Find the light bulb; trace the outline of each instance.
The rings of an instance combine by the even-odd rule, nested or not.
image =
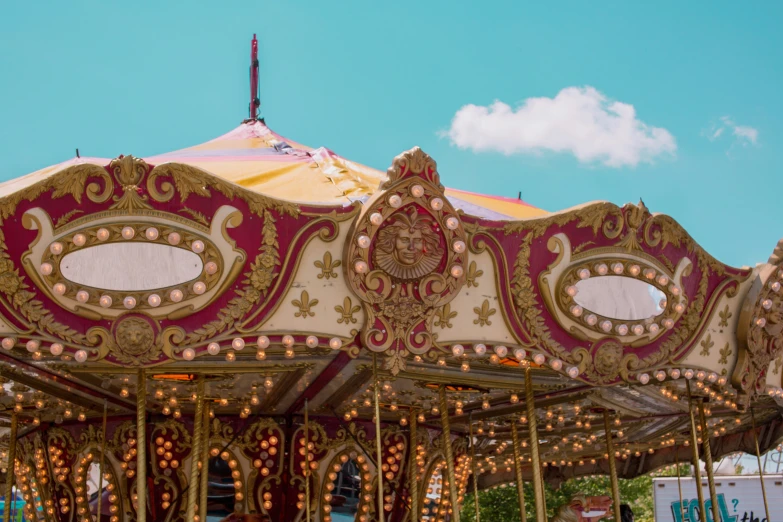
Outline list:
[[[438,211],[442,209],[444,204],[442,199],[435,197],[437,198],[433,198],[430,202],[430,207],[434,210]]]
[[[152,295],[148,296],[147,303],[148,301],[149,306],[154,308],[159,306],[161,303],[161,299],[159,295],[157,294],[150,294]]]
[[[393,195],[389,196],[388,201],[389,205],[393,207],[394,208],[398,208],[402,205],[402,200],[400,196],[396,194],[391,194]]]
[[[424,189],[421,185],[415,184],[410,187],[410,193],[415,197],[421,197],[424,193]]]
[[[370,215],[370,221],[373,225],[378,226],[383,222],[383,217],[381,213],[375,212]]]
[[[96,233],[96,236],[98,240],[102,241],[106,241],[110,237],[110,233],[108,229],[104,228],[100,228]]]
[[[285,335],[282,339],[282,342],[284,346],[289,347],[293,345],[294,344],[294,340],[293,336],[289,335]]]
[[[354,270],[358,273],[362,274],[367,273],[368,269],[369,269],[368,265],[365,261],[361,260],[359,260],[354,263]]]
[[[75,353],[74,357],[77,362],[82,363],[86,361],[88,356],[87,352],[84,350],[79,350]]]
[[[195,350],[192,348],[185,348],[183,351],[183,358],[188,361],[192,361],[195,357]]]
[[[457,229],[459,225],[459,221],[456,217],[452,216],[450,216],[450,217],[446,219],[446,226],[448,229],[453,230]]]
[[[124,239],[128,240],[132,239],[135,235],[135,231],[133,227],[127,226],[121,230],[121,234]]]
[[[52,243],[51,243],[49,248],[50,252],[54,255],[58,255],[62,253],[63,249],[63,247],[62,243],[58,242],[54,242]]]
[[[356,238],[357,245],[361,248],[365,249],[369,247],[371,243],[371,241],[369,237],[365,235],[361,235]]]
[[[67,289],[66,285],[62,283],[56,283],[52,288],[55,294],[60,295],[64,295]]]
[[[123,303],[124,307],[127,309],[131,309],[135,308],[136,304],[136,300],[133,296],[128,296],[124,298]]]
[[[62,354],[64,348],[62,344],[60,343],[53,343],[50,347],[50,353],[55,356],[58,356]]]
[[[184,295],[182,291],[178,289],[174,289],[169,293],[169,297],[171,301],[176,303],[181,301],[183,299]]]
[[[206,283],[200,281],[193,284],[193,292],[197,295],[201,295],[205,293],[206,289]]]
[[[306,346],[310,348],[314,348],[318,346],[318,338],[315,336],[308,336],[306,339]]]
[[[40,266],[40,273],[45,276],[50,275],[53,271],[53,266],[49,263],[42,263]]]
[[[86,244],[86,236],[80,233],[73,236],[72,241],[75,246],[80,247]]]
[[[239,351],[243,350],[245,346],[245,343],[244,339],[237,337],[239,338],[234,338],[232,341],[232,348],[237,351]]]
[[[175,232],[170,232],[167,237],[167,241],[172,245],[177,245],[179,244],[181,240],[181,236],[179,233]]]
[[[342,346],[342,340],[336,337],[334,337],[330,339],[329,344],[330,348],[334,350],[339,350]]]
[[[86,290],[81,290],[76,293],[76,300],[81,303],[86,303],[89,299],[89,294]]]
[[[452,277],[457,278],[461,277],[463,275],[464,271],[463,267],[460,265],[453,265],[450,270]]]
[[[148,240],[153,241],[159,238],[159,232],[157,228],[153,227],[150,227],[145,230],[145,236]]]

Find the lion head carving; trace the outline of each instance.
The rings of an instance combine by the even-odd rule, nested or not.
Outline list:
[[[159,350],[156,346],[155,339],[156,335],[152,325],[146,320],[140,317],[126,317],[117,323],[114,330],[115,344],[112,351],[119,361],[137,364],[148,361],[157,357]]]
[[[623,353],[623,349],[620,344],[613,342],[607,342],[600,347],[595,353],[594,358],[594,362],[596,370],[599,374],[606,376],[616,376],[620,370],[620,363]]]

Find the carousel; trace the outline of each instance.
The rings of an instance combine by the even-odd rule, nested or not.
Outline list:
[[[253,39],[249,118],[232,131],[204,144],[157,156],[77,157],[0,185],[0,425],[6,520],[74,522],[219,521],[233,514],[285,522],[459,522],[464,495],[501,484],[516,483],[523,504],[522,483],[533,483],[535,522],[546,521],[544,484],[597,473],[611,476],[611,501],[596,501],[620,521],[618,477],[633,477],[672,463],[706,461],[706,487],[699,491],[701,521],[719,520],[711,461],[736,452],[762,454],[783,439],[783,242],[757,267],[731,268],[710,255],[670,216],[651,213],[644,204],[589,203],[553,214],[518,200],[445,188],[449,172],[438,172],[435,160],[417,147],[396,156],[385,173],[350,161],[325,148],[311,148],[278,135],[259,118],[257,43]],[[590,498],[572,504],[589,512]]]

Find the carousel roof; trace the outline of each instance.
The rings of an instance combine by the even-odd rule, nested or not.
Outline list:
[[[251,120],[243,123],[228,133],[202,144],[171,152],[143,158],[150,164],[156,165],[172,162],[193,166],[251,191],[282,200],[313,205],[348,205],[366,200],[386,177],[385,173],[347,159],[324,147],[314,148],[294,142],[274,132],[262,120]],[[470,214],[489,219],[505,220],[543,216],[547,212],[534,207],[519,199],[488,195],[447,188],[445,193],[454,206]],[[57,174],[68,167],[86,164],[105,166],[112,160],[106,158],[77,157],[0,184],[0,197],[14,193]]]

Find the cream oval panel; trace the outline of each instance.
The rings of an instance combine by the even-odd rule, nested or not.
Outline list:
[[[60,270],[64,278],[74,283],[95,288],[119,291],[141,291],[157,289],[181,284],[196,279],[201,275],[203,268],[202,260],[194,253],[185,249],[161,244],[133,243],[113,243],[99,245],[72,252],[63,257],[60,263]]]
[[[666,307],[666,295],[655,287],[641,280],[620,276],[604,276],[604,277],[581,280],[574,285],[577,291],[573,298],[575,302],[584,308],[606,317],[622,320],[639,320],[656,317],[662,313]]]

